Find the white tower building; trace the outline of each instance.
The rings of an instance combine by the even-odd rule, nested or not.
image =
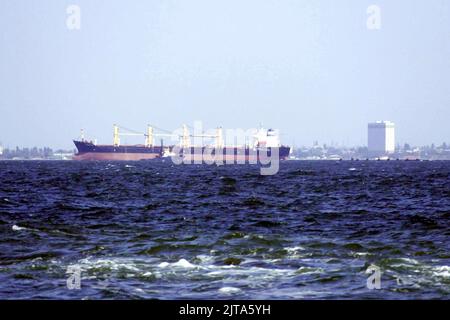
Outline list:
[[[381,156],[391,154],[395,152],[395,123],[388,121],[376,121],[376,122],[368,124],[368,150],[370,156]]]

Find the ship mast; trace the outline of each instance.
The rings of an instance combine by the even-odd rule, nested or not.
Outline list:
[[[153,126],[152,128],[149,124],[147,127],[147,133],[145,143],[146,147],[150,147],[153,146]]]
[[[120,145],[119,128],[116,124],[114,124],[113,129],[114,133],[113,134],[113,144],[116,148],[117,147]]]
[[[223,131],[222,127],[220,127],[216,129],[216,148],[218,149],[222,149],[224,145],[223,136]]]
[[[190,146],[190,137],[189,132],[187,126],[188,125],[183,124],[183,132],[181,144],[181,147],[185,148],[189,148]]]

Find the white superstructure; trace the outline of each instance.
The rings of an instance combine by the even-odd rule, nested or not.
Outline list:
[[[260,147],[280,147],[281,145],[278,130],[270,129],[267,130],[263,128],[260,128],[257,132],[255,136],[255,147],[259,146]]]

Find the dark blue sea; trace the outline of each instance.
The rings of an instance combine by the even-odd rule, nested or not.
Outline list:
[[[153,162],[122,162],[0,161],[0,299],[450,299],[450,162],[390,161],[320,161],[314,162],[284,161],[277,176],[262,176],[257,166],[174,165],[168,160]],[[376,275],[378,269],[379,288],[368,289],[367,278]]]

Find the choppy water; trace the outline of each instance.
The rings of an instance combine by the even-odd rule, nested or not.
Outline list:
[[[0,298],[68,298],[72,299],[149,298],[166,299],[187,298],[230,299],[306,299],[367,298],[396,299],[429,298],[448,299],[450,291],[450,218],[450,162],[283,162],[278,176],[261,176],[256,166],[174,166],[168,161],[127,163],[81,162],[0,162]],[[370,290],[366,288],[367,269],[371,264],[381,268],[381,290]],[[81,290],[68,290],[66,282],[70,266],[81,272]]]

